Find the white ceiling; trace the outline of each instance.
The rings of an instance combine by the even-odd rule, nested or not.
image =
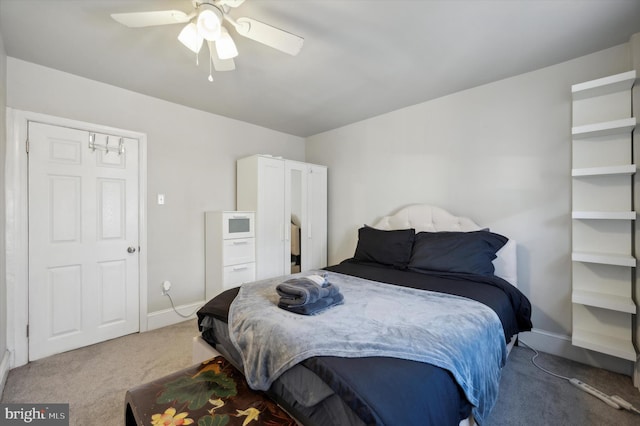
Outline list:
[[[249,0],[229,14],[235,17],[248,16],[296,34],[305,39],[301,54],[293,57],[240,36],[228,28],[239,49],[235,71],[214,73],[215,82],[208,82],[208,54],[205,48],[200,52],[200,65],[196,67],[195,56],[176,40],[183,24],[130,30],[110,18],[111,13],[175,9],[191,12],[191,0],[0,0],[0,27],[7,55],[170,101],[299,136],[308,136],[417,103],[564,61],[626,42],[632,34],[640,32],[640,0],[301,0]]]

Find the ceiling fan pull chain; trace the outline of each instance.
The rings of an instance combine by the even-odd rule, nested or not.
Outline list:
[[[213,54],[212,51],[210,43],[209,46],[209,51],[210,55],[209,64],[209,73],[208,80],[209,82],[213,82],[212,71],[212,60],[213,62],[212,55]]]

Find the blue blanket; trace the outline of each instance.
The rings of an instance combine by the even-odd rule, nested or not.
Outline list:
[[[462,297],[389,285],[335,273],[327,273],[329,281],[339,286],[346,302],[316,316],[302,316],[279,309],[277,305],[279,298],[275,288],[283,279],[276,278],[247,284],[242,286],[229,311],[229,329],[232,342],[241,354],[247,381],[253,389],[267,390],[273,381],[289,368],[312,356],[368,357],[373,356],[394,357],[429,363],[450,371],[474,407],[473,412],[476,421],[481,424],[495,403],[497,396],[501,369],[506,359],[506,348],[502,326],[495,312],[483,304]]]

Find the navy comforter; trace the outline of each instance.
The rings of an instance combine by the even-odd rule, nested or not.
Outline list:
[[[303,364],[326,382],[367,425],[456,425],[470,414],[471,407],[452,375],[446,370],[420,362],[385,357],[347,358],[321,356],[305,360]],[[326,269],[331,271],[391,284],[452,294],[476,300],[492,308],[500,319],[507,340],[519,332],[530,330],[532,325],[530,319],[531,307],[527,298],[517,289],[498,277],[447,273],[422,273],[396,269],[372,263],[360,262],[351,259]],[[227,322],[229,306],[237,294],[237,288],[225,292],[210,301],[198,313],[199,321],[209,315]]]

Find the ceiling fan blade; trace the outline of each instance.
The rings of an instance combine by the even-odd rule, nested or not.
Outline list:
[[[242,18],[235,20],[237,21],[230,20],[240,35],[251,39],[276,49],[293,56],[297,55],[301,50],[304,40],[303,38],[288,32],[261,22],[250,18]]]
[[[216,71],[230,71],[235,70],[235,63],[233,58],[225,59],[220,59],[214,46],[214,42],[206,41],[210,51],[211,60]]]
[[[220,59],[215,53],[211,55],[212,62],[216,71],[230,71],[235,70],[235,63],[233,58],[227,59]]]
[[[111,17],[118,22],[128,27],[135,28],[153,26],[175,24],[188,22],[193,16],[193,14],[187,14],[184,12],[177,10],[165,10],[163,11],[137,12],[131,13],[119,13],[111,14]]]

